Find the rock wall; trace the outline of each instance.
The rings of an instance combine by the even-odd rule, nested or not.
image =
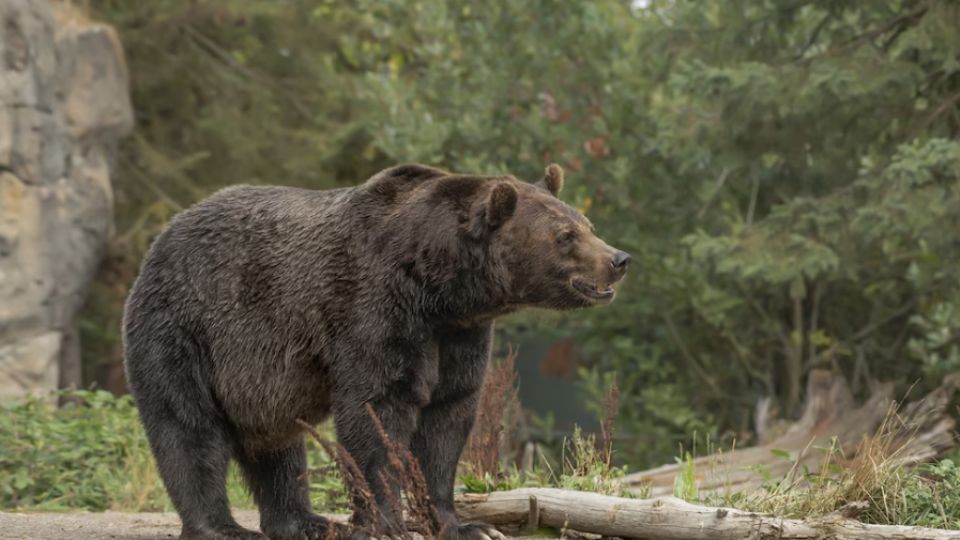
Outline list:
[[[110,27],[90,22],[66,5],[43,0],[0,0],[0,400],[30,392],[80,384],[80,358],[76,316],[112,231],[112,193],[110,183],[110,163],[117,141],[132,129],[133,119],[128,90],[128,75],[119,39]]]

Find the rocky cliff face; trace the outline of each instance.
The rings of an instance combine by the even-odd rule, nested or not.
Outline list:
[[[128,76],[120,44],[111,27],[92,23],[61,5],[44,0],[1,0],[0,5],[0,399],[80,383],[79,345],[75,318],[105,247],[112,228],[112,198],[109,161],[117,141],[131,129],[133,120],[128,93]]]

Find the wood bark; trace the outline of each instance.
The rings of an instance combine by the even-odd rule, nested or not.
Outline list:
[[[463,520],[482,521],[500,526],[519,525],[534,525],[623,538],[642,538],[650,540],[747,539],[807,540],[820,539],[843,540],[960,540],[960,531],[901,526],[864,524],[837,514],[809,520],[786,519],[774,516],[726,508],[697,506],[672,497],[662,497],[650,499],[628,499],[592,493],[548,488],[531,488],[485,494],[466,494],[458,496],[457,511]],[[531,507],[536,504],[537,523],[532,523]]]
[[[939,388],[928,395],[900,407],[894,416],[893,384],[877,384],[870,398],[858,408],[846,382],[842,377],[825,370],[813,370],[808,378],[804,411],[800,419],[790,424],[770,442],[762,445],[704,456],[693,460],[699,491],[728,490],[732,492],[750,490],[762,484],[764,475],[774,478],[784,477],[796,462],[810,471],[819,470],[828,454],[820,449],[834,444],[847,456],[852,456],[861,442],[866,438],[874,436],[886,418],[896,437],[890,449],[902,463],[918,463],[928,461],[957,446],[954,432],[955,422],[951,416],[950,404],[960,380],[958,376],[947,377]],[[671,495],[673,491],[674,480],[680,471],[680,464],[671,464],[628,475],[626,481],[640,492],[652,496]],[[791,454],[789,460],[779,456],[784,452]]]

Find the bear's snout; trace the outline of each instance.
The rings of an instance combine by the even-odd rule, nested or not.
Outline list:
[[[617,250],[614,255],[610,263],[618,278],[618,279],[624,275],[631,259],[631,255],[621,250]]]

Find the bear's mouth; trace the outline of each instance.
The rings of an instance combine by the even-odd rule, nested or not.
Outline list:
[[[602,302],[610,302],[616,293],[611,284],[597,282],[593,282],[583,279],[573,279],[572,284],[573,288],[582,295],[593,301]]]

